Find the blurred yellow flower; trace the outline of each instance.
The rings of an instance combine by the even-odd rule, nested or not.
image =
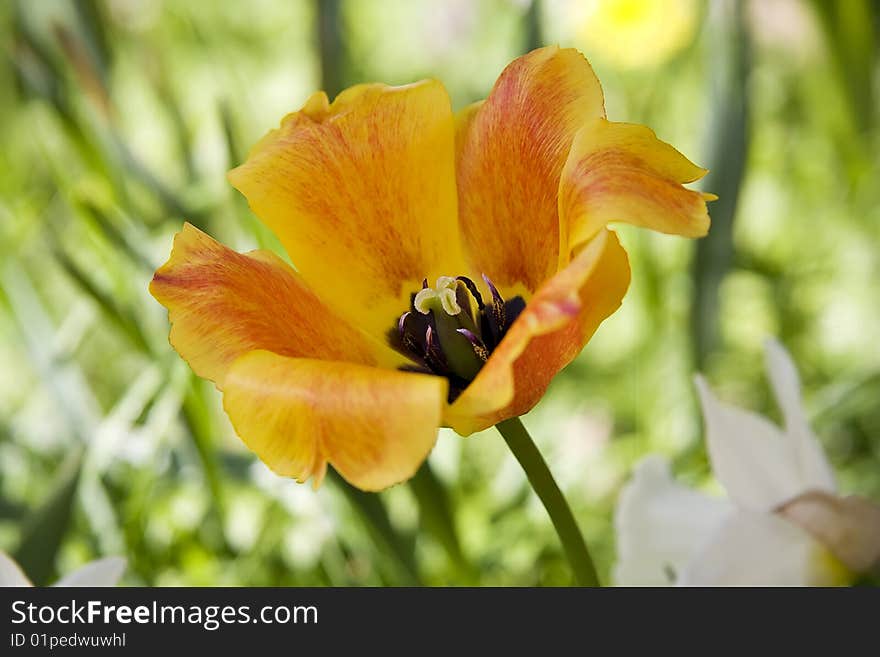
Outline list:
[[[661,64],[691,42],[698,19],[698,8],[696,0],[588,0],[583,2],[576,2],[572,10],[575,14],[575,23],[579,26],[578,35],[591,52],[622,68],[650,68]]]
[[[320,483],[329,463],[353,485],[375,491],[411,477],[434,445],[439,426],[449,426],[465,436],[531,410],[556,374],[578,354],[601,322],[619,307],[630,279],[627,257],[608,222],[621,221],[694,238],[708,231],[707,195],[682,187],[706,173],[643,126],[606,121],[602,90],[588,62],[576,50],[547,47],[518,58],[503,71],[488,98],[454,115],[444,86],[433,79],[399,87],[365,83],[345,90],[332,102],[320,91],[255,146],[245,163],[229,173],[230,180],[284,245],[296,270],[270,252],[236,253],[188,224],[176,237],[170,260],[156,272],[150,290],[171,314],[171,343],[199,375],[214,381],[223,392],[225,409],[241,439],[277,473]]]

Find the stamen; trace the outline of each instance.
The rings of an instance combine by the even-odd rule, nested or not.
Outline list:
[[[423,358],[425,354],[425,348],[416,338],[417,333],[413,330],[416,317],[409,311],[401,315],[398,324],[398,330],[402,346],[412,355],[419,359]]]
[[[489,288],[492,295],[492,302],[485,307],[482,314],[482,323],[483,337],[490,349],[494,349],[500,342],[503,337],[507,327],[507,319],[504,301],[497,289],[487,275],[483,274],[482,277],[484,281]]]
[[[495,316],[496,324],[502,331],[506,324],[505,309],[504,301],[497,289],[487,275],[483,274],[482,277],[490,289],[493,297],[493,307],[492,309]]]
[[[442,350],[437,340],[435,332],[429,324],[426,330],[425,337],[427,346],[426,348],[425,359],[427,363],[432,369],[439,370],[446,370],[448,366]]]
[[[497,289],[494,285],[491,280],[486,274],[481,274],[484,281],[490,289],[493,299],[496,303],[504,301]]]
[[[460,328],[456,331],[467,338],[473,348],[476,355],[484,362],[488,360],[489,352],[488,350],[479,338],[471,331],[465,328]]]
[[[427,351],[429,354],[435,351],[437,347],[436,342],[434,336],[434,332],[431,326],[429,325],[426,330],[425,339],[426,337]]]
[[[484,303],[481,295],[474,282],[470,278],[463,276],[458,276],[457,280],[465,284],[465,285],[477,303],[478,309],[482,311],[484,308]]]
[[[405,336],[405,329],[407,320],[411,317],[411,313],[408,311],[401,315],[398,321],[398,331],[402,340]]]
[[[412,295],[411,308],[398,318],[396,330],[389,331],[389,339],[392,345],[411,359],[416,366],[404,366],[415,371],[426,371],[447,378],[450,383],[448,400],[451,404],[478,374],[525,305],[522,297],[516,297],[506,302],[487,275],[482,275],[493,298],[486,304],[475,283],[465,276],[439,276],[434,287],[429,286],[426,278],[422,283],[422,289]]]

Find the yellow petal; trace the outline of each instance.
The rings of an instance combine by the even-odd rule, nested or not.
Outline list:
[[[563,172],[559,192],[559,214],[563,230],[562,243],[561,263],[567,262],[568,252],[588,240],[610,222],[621,221],[663,232],[698,238],[706,234],[710,223],[705,202],[716,197],[684,188],[681,183],[693,182],[705,175],[706,170],[696,166],[670,145],[659,140],[649,128],[634,124],[610,122],[604,119],[596,119],[584,126],[576,136]]]
[[[224,407],[241,439],[277,474],[292,477],[302,482],[313,476],[314,486],[319,485],[329,463],[349,482],[366,491],[380,490],[411,477],[427,456],[435,442],[448,383],[445,379],[435,376],[379,369],[358,365],[284,357],[264,351],[255,351],[241,357],[229,368],[224,389]]]
[[[292,268],[270,252],[236,253],[187,223],[176,236],[169,261],[157,270],[149,288],[153,296],[168,309],[171,323],[170,342],[198,375],[211,380],[221,387],[227,368],[238,356],[255,349],[266,349],[284,355],[394,366],[403,361],[393,351],[363,334],[327,308],[309,289]]]
[[[614,232],[603,230],[578,253],[569,265],[544,284],[532,298],[476,378],[444,413],[444,423],[463,435],[479,431],[510,417],[525,414],[540,400],[553,377],[577,356],[603,320],[618,308],[629,284],[630,274],[627,256]]]
[[[301,275],[329,305],[377,335],[382,335],[408,306],[410,293],[419,290],[422,279],[465,272],[458,229],[455,191],[453,118],[447,93],[439,82],[429,80],[401,87],[373,84],[356,86],[342,92],[331,105],[323,93],[315,94],[301,111],[288,116],[253,149],[246,163],[230,172],[229,181],[246,196],[255,214],[277,234]]]
[[[462,234],[474,268],[490,277],[496,285],[510,287],[519,283],[532,292],[557,270],[559,247],[559,225],[557,202],[560,175],[575,134],[585,121],[604,115],[603,95],[598,81],[586,59],[578,51],[552,46],[536,50],[513,61],[501,74],[485,102],[469,106],[457,117],[456,156],[460,219]]]

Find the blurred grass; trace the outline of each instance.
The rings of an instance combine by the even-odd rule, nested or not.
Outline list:
[[[699,370],[705,366],[708,355],[718,346],[720,286],[733,263],[734,253],[733,235],[737,204],[744,177],[749,137],[749,96],[748,81],[751,62],[751,38],[747,29],[744,3],[725,0],[716,5],[715,24],[709,27],[715,35],[713,42],[712,92],[710,110],[712,122],[708,131],[706,168],[710,171],[701,183],[702,188],[717,195],[718,199],[710,204],[711,216],[711,231],[696,244],[692,275],[694,289],[691,324],[695,366]]]
[[[243,13],[230,4],[117,0],[0,4],[4,65],[0,67],[3,176],[0,180],[0,541],[39,583],[95,556],[117,551],[128,556],[130,584],[374,585],[433,584],[559,584],[569,582],[568,570],[548,520],[495,431],[463,440],[444,430],[428,464],[411,483],[376,495],[360,494],[335,476],[318,492],[272,476],[235,438],[213,386],[194,377],[167,344],[167,316],[146,291],[153,269],[167,257],[172,236],[187,219],[236,249],[281,247],[225,182],[224,171],[242,160],[249,146],[318,87],[332,92],[361,81],[406,82],[428,76],[443,79],[457,107],[485,95],[501,68],[525,47],[558,42],[583,49],[603,82],[611,119],[644,122],[711,172],[704,188],[718,193],[712,236],[701,244],[619,228],[633,264],[633,283],[622,310],[604,325],[584,353],[553,383],[547,397],[525,421],[570,500],[606,580],[613,557],[612,506],[635,461],[655,450],[676,458],[681,477],[710,486],[691,383],[693,355],[726,398],[771,414],[760,353],[764,335],[775,334],[791,349],[803,373],[807,405],[846,490],[880,498],[880,352],[880,191],[877,187],[877,2],[830,3],[793,0],[695,5],[697,27],[670,57],[658,62],[647,42],[641,67],[624,66],[599,44],[584,41],[576,2],[348,0],[257,0]],[[740,20],[718,14],[727,5]]]

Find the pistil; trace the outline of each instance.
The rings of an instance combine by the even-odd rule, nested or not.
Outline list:
[[[442,276],[438,278],[434,287],[429,287],[425,279],[422,289],[412,297],[411,309],[401,315],[392,336],[392,344],[414,362],[414,369],[446,377],[450,382],[450,402],[454,400],[477,375],[525,304],[520,296],[505,302],[492,282],[484,274],[483,278],[493,298],[487,305],[475,284],[470,278]]]

